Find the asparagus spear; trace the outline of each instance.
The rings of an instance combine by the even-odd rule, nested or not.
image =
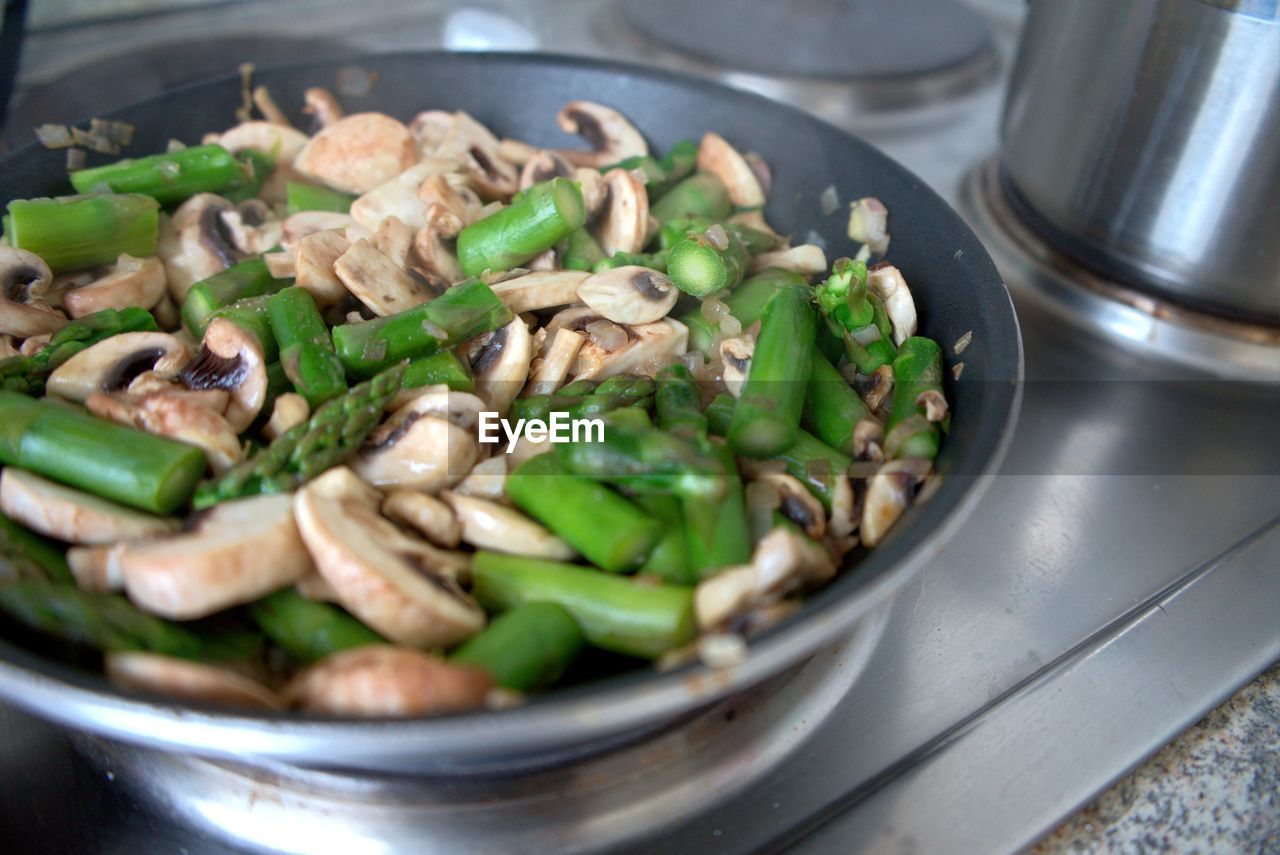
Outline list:
[[[453,351],[445,351],[433,355],[419,358],[408,363],[402,382],[402,388],[409,389],[430,385],[445,384],[452,390],[469,392],[474,389],[475,383],[469,365]]]
[[[532,186],[516,195],[509,206],[462,229],[457,238],[457,254],[464,275],[477,276],[487,270],[500,271],[511,269],[551,247],[584,225],[585,219],[585,206],[581,190],[577,183],[559,177]]]
[[[597,481],[571,474],[560,464],[555,454],[548,453],[531,458],[509,475],[506,482],[507,495],[515,505],[545,525],[598,567],[614,573],[634,570],[643,562],[661,536],[661,526],[633,503]]]
[[[451,287],[436,299],[400,313],[373,320],[340,325],[333,328],[332,335],[337,354],[349,377],[367,377],[403,359],[429,356],[461,342],[505,325],[514,316],[482,280],[470,279]]]
[[[723,228],[739,240],[751,255],[772,251],[782,244],[782,239],[777,235],[740,224],[725,221],[720,223]],[[669,249],[682,239],[692,229],[703,231],[717,221],[701,217],[682,217],[663,222],[658,234],[658,249]]]
[[[254,150],[244,150],[234,155],[241,165],[245,176],[244,182],[221,192],[225,199],[235,204],[258,196],[265,179],[275,167],[275,158],[268,154]]]
[[[218,192],[247,183],[249,176],[245,166],[219,144],[209,144],[182,149],[172,152],[134,159],[127,159],[103,166],[73,171],[69,177],[77,192],[88,194],[106,188],[115,193],[135,193],[149,196],[164,205],[175,203],[201,192]]]
[[[254,334],[262,348],[265,362],[276,362],[279,358],[279,347],[271,328],[266,302],[271,298],[266,295],[239,300],[213,312],[206,323],[216,318],[228,320]]]
[[[216,311],[244,299],[271,294],[291,284],[291,280],[273,278],[262,258],[253,258],[238,263],[193,285],[184,299],[181,312],[187,330],[196,338],[202,337],[209,320]]]
[[[565,412],[572,418],[586,418],[600,415],[618,409],[630,407],[647,407],[654,394],[654,382],[644,375],[618,375],[600,383],[593,381],[579,381],[565,386],[553,394],[518,398],[513,403],[511,413],[514,418],[546,420],[552,412]]]
[[[639,169],[646,174],[646,190],[650,199],[655,201],[692,172],[696,164],[698,146],[690,140],[680,140],[663,157],[658,158],[648,155],[631,157],[612,165],[600,168],[603,173],[615,168],[630,170]]]
[[[751,542],[747,519],[743,484],[733,455],[727,444],[714,442],[709,445],[725,472],[728,487],[724,499],[717,502],[700,499],[684,499],[683,504],[686,544],[693,581],[710,576],[724,567],[747,562],[750,558]]]
[[[609,257],[601,260],[593,266],[592,271],[597,273],[616,268],[626,266],[636,265],[666,272],[668,257],[668,253],[664,251],[652,253],[629,253],[620,251]]]
[[[651,214],[661,223],[684,217],[702,217],[714,221],[726,219],[732,214],[732,204],[727,190],[722,182],[712,173],[697,172],[676,184],[651,205]]]
[[[692,568],[685,528],[685,512],[677,496],[656,493],[638,496],[636,500],[647,512],[662,523],[663,531],[662,536],[640,569],[640,573],[655,576],[668,583],[684,585],[694,584],[697,580]]]
[[[12,246],[30,251],[41,257],[54,273],[115,263],[121,253],[139,257],[154,255],[158,231],[158,205],[155,200],[143,195],[130,194],[15,200],[9,203],[4,233]]]
[[[942,396],[942,355],[940,346],[930,338],[914,336],[904,340],[893,363],[894,385],[891,409],[886,425],[885,452],[892,457],[933,458],[937,455],[939,443],[939,425],[925,418],[926,409],[922,396],[931,393]]]
[[[517,691],[526,692],[549,686],[559,679],[581,650],[584,641],[582,630],[568,611],[552,602],[529,602],[518,606],[494,619],[483,631],[469,639],[449,656],[450,661],[478,668],[489,673],[497,685]]]
[[[832,276],[814,289],[819,307],[826,319],[828,328],[843,341],[848,358],[862,373],[870,373],[880,366],[891,362],[895,351],[891,339],[891,326],[882,305],[877,309],[879,301],[867,291],[867,271],[864,262],[842,258],[833,263]]]
[[[742,280],[750,261],[750,254],[738,238],[717,223],[703,228],[696,227],[689,230],[685,237],[672,245],[667,254],[667,274],[682,291],[701,298],[723,289],[736,287]]]
[[[300,182],[290,181],[286,183],[286,214],[290,215],[304,211],[326,211],[348,213],[355,197],[329,188]]]
[[[563,607],[578,622],[589,645],[637,657],[654,658],[691,640],[696,633],[692,589],[684,586],[642,584],[582,567],[556,562],[481,551],[475,554],[472,566],[473,594],[487,610],[506,611],[529,602],[551,602]]]
[[[602,249],[589,230],[580,227],[571,232],[563,241],[560,248],[561,264],[567,270],[592,271],[598,263],[605,261],[606,257]]]
[[[745,328],[760,320],[765,305],[775,292],[785,286],[795,285],[802,286],[806,284],[805,279],[797,273],[776,268],[770,268],[747,279],[724,298],[732,316]],[[689,328],[689,348],[706,352],[716,331],[712,323],[698,308],[683,315],[679,320]]]
[[[688,368],[682,363],[677,362],[660,369],[656,377],[655,406],[659,426],[674,435],[701,442],[706,440],[708,428],[707,420],[701,409],[701,393]]]
[[[851,449],[854,428],[861,421],[871,417],[866,404],[835,367],[816,347],[812,357],[812,368],[803,408],[802,425],[824,442],[832,447],[848,453]]]
[[[131,331],[153,331],[157,329],[156,321],[149,312],[138,307],[127,307],[123,309],[105,309],[72,321],[54,334],[46,346],[32,356],[17,355],[0,361],[0,389],[38,396],[44,395],[47,378],[58,367],[77,353],[96,343],[119,333]]]
[[[44,582],[62,584],[74,584],[74,579],[66,560],[64,551],[51,541],[0,514],[0,580],[6,583],[15,581]]]
[[[765,305],[759,334],[747,379],[737,406],[729,433],[730,443],[736,453],[753,457],[771,457],[789,448],[795,441],[811,367],[816,321],[807,286],[787,286],[778,290]]]
[[[0,392],[0,463],[14,465],[122,504],[161,514],[171,513],[188,500],[206,464],[202,450],[90,415],[82,410],[10,392]]]
[[[280,348],[280,360],[287,376],[313,410],[326,401],[346,392],[347,388],[343,365],[335,354],[329,331],[311,294],[303,288],[287,287],[268,298],[267,307],[271,330]]]
[[[378,423],[386,407],[399,390],[404,365],[397,365],[350,389],[345,395],[328,401],[312,414],[309,420],[292,428],[272,441],[270,445],[230,469],[214,480],[201,483],[193,503],[198,509],[235,498],[290,491],[341,462],[356,450]]]
[[[341,650],[384,642],[378,635],[339,607],[323,602],[305,599],[292,588],[285,588],[272,594],[250,606],[249,613],[267,638],[300,662],[309,663]]]

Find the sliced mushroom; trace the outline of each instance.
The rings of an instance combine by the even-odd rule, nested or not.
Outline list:
[[[396,411],[374,431],[352,464],[352,468],[366,481],[376,486],[398,486],[433,492],[452,486],[464,477],[478,458],[479,450],[474,430],[479,412],[487,406],[473,394],[446,391],[439,394],[427,394],[414,399]]]
[[[407,125],[414,140],[422,157],[429,157],[434,155],[454,124],[455,117],[453,113],[439,110],[429,110],[418,113]]]
[[[283,223],[282,246],[288,249],[298,248],[307,236],[324,231],[335,231],[341,234],[355,222],[351,215],[338,212],[312,211],[303,211],[287,217]]]
[[[274,401],[271,416],[263,428],[263,434],[269,439],[273,439],[308,419],[310,415],[310,408],[305,398],[298,394],[290,392],[279,395]]]
[[[765,535],[755,547],[750,564],[730,567],[699,583],[695,588],[694,605],[698,624],[704,631],[724,626],[734,618],[762,605],[774,602],[798,589],[827,581],[835,574],[836,564],[825,548],[790,528],[778,526]]]
[[[532,338],[524,321],[518,317],[503,327],[477,338],[467,349],[475,385],[475,393],[492,410],[505,415],[527,380],[532,359]]]
[[[252,198],[243,201],[230,210],[224,211],[220,215],[224,227],[237,249],[246,255],[258,255],[280,244],[283,236],[283,224],[262,199]]]
[[[350,213],[353,220],[371,231],[386,217],[394,215],[413,228],[420,228],[424,225],[427,202],[419,194],[419,188],[425,181],[433,176],[455,172],[461,166],[456,159],[432,157],[418,162],[357,198],[352,204]]]
[[[828,530],[838,544],[851,548],[853,543],[848,541],[853,533],[857,531],[861,521],[860,495],[854,490],[853,481],[849,476],[845,475],[838,478],[832,495],[830,512],[828,518]]]
[[[574,176],[575,167],[559,154],[551,150],[540,150],[531,158],[524,163],[520,173],[519,189],[523,190],[535,184],[544,182],[557,177],[570,178]],[[594,174],[599,174],[597,169]]]
[[[335,270],[335,262],[352,247],[340,230],[324,230],[303,237],[297,248],[294,268],[295,284],[309,292],[320,307],[327,308],[341,303],[350,293]]]
[[[458,159],[462,164],[476,190],[486,199],[499,200],[508,198],[519,189],[519,173],[515,165],[504,159],[499,151],[499,141],[487,128],[465,112],[460,111],[454,114],[454,121],[437,149],[437,154]]]
[[[343,716],[381,717],[416,716],[463,711],[483,706],[493,683],[492,677],[482,670],[446,662],[440,658],[415,650],[387,645],[362,647],[335,653],[306,669],[291,682],[285,693],[291,704],[304,712]]]
[[[894,345],[900,346],[908,338],[915,334],[917,327],[917,314],[913,298],[905,279],[897,267],[883,262],[868,269],[868,289],[881,299],[892,324]]]
[[[557,122],[565,133],[582,136],[589,144],[593,151],[563,150],[559,152],[565,159],[577,166],[598,168],[608,166],[634,156],[643,156],[649,153],[648,145],[641,134],[620,112],[600,104],[583,100],[575,100],[564,105],[557,115]]]
[[[78,588],[92,592],[111,592],[123,590],[123,578],[119,563],[119,556],[127,544],[122,542],[89,546],[73,546],[68,549],[66,555],[67,562]]]
[[[52,372],[48,379],[46,390],[48,394],[81,403],[95,392],[113,393],[124,390],[145,371],[164,379],[175,377],[190,358],[190,352],[183,340],[174,335],[157,332],[126,332],[107,338],[77,353]]]
[[[403,644],[420,647],[447,647],[483,629],[486,614],[455,580],[458,557],[410,537],[380,515],[367,487],[346,467],[336,467],[296,492],[294,503],[299,529],[320,573],[331,584],[342,605],[385,638]]]
[[[224,413],[230,400],[230,393],[220,389],[190,390],[177,381],[176,374],[170,371],[144,371],[128,385],[124,393],[131,398],[141,398],[151,395],[165,395],[183,399],[195,405],[220,413]]]
[[[279,710],[285,707],[280,698],[260,683],[227,668],[148,652],[118,651],[106,654],[105,669],[110,682],[123,689],[167,696],[189,702],[206,703],[221,706]]]
[[[273,157],[275,168],[263,179],[259,192],[261,199],[273,204],[286,200],[287,182],[301,177],[292,167],[293,160],[310,139],[307,135],[285,124],[254,120],[241,123],[220,135],[218,142],[232,154],[250,150]]]
[[[295,158],[292,166],[302,174],[343,192],[364,194],[401,173],[417,162],[417,151],[408,129],[396,119],[381,113],[369,112],[349,115],[324,128],[311,138]]]
[[[454,510],[461,525],[461,540],[479,549],[485,549],[511,554],[554,560],[571,560],[576,554],[571,547],[544,527],[514,509],[489,500],[445,491],[442,496]]]
[[[607,257],[619,252],[637,253],[645,246],[649,215],[648,197],[644,182],[629,170],[612,169],[603,176],[606,190],[605,202],[593,231],[595,237]]]
[[[917,489],[932,468],[929,460],[905,458],[885,462],[869,480],[861,517],[860,536],[863,546],[870,548],[878,544],[911,503]]]
[[[245,454],[237,433],[223,415],[181,396],[160,393],[138,398],[95,392],[86,399],[85,404],[88,410],[95,415],[198,447],[203,451],[210,467],[215,474],[221,474],[244,458]]]
[[[416,531],[432,543],[446,549],[455,549],[461,540],[461,524],[451,507],[442,500],[428,494],[412,490],[396,489],[388,494],[381,507],[382,513],[392,521]]]
[[[426,214],[424,227],[415,236],[414,249],[423,272],[434,285],[444,288],[463,279],[464,275],[456,255],[456,249],[452,240],[462,228],[462,221],[443,207],[432,204]]]
[[[873,418],[864,418],[855,424],[852,434],[851,443],[851,449],[856,459],[878,461],[884,459],[881,444],[884,438],[884,430],[882,425]]]
[[[780,472],[763,472],[757,478],[769,484],[776,490],[779,497],[779,509],[783,515],[799,526],[812,539],[819,540],[824,536],[826,529],[826,512],[821,503],[799,480],[788,474]]]
[[[143,610],[166,618],[184,620],[200,618],[232,606],[250,602],[296,582],[312,570],[312,563],[294,521],[291,495],[259,496],[221,503],[188,517],[183,532],[169,538],[127,545],[118,558],[127,596]]]
[[[758,209],[751,209],[737,212],[729,218],[729,222],[745,226],[777,236],[777,232],[764,218],[762,210]]]
[[[653,376],[664,366],[686,353],[688,338],[688,328],[670,317],[656,322],[629,327],[629,342],[610,352],[592,341],[585,343],[579,351],[573,369],[574,379],[602,379],[620,374],[642,374]]]
[[[334,262],[334,272],[350,292],[376,315],[385,316],[405,311],[429,300],[431,296],[424,287],[404,270],[398,267],[387,257],[375,249],[369,241],[362,239],[354,242],[346,252]]]
[[[536,272],[552,272],[560,269],[558,258],[555,248],[553,247],[547,249],[525,262],[525,266],[529,271]]]
[[[501,502],[506,500],[505,484],[508,472],[507,455],[498,455],[477,463],[466,477],[453,488],[452,492],[457,495],[469,496]]]
[[[183,301],[187,292],[194,283],[207,278],[242,260],[245,254],[236,247],[226,228],[221,216],[223,212],[232,210],[232,204],[225,199],[212,193],[200,193],[182,203],[166,223],[163,219],[156,251],[164,265],[170,294],[179,303]]]
[[[406,270],[410,267],[415,230],[394,215],[383,219],[369,240],[374,249],[390,260],[399,269]]]
[[[499,141],[498,152],[502,158],[518,166],[522,166],[535,156],[542,149],[527,142],[509,138],[504,138]]]
[[[663,273],[643,266],[626,265],[591,275],[578,288],[578,298],[602,316],[617,323],[628,324],[642,324],[657,321],[666,316],[676,304],[679,292],[669,277]]]
[[[9,247],[0,247],[0,334],[24,338],[57,332],[68,322],[66,317],[49,307],[44,298],[53,280],[49,267],[40,257],[28,251]]]
[[[534,272],[501,281],[491,285],[491,290],[510,310],[516,314],[567,305],[578,301],[578,288],[590,277],[589,273],[581,271],[563,270]]]
[[[825,253],[821,248],[813,244],[803,244],[799,246],[762,253],[752,258],[750,272],[756,272],[770,268],[784,269],[804,275],[813,275],[825,272],[828,268]]]
[[[171,518],[161,517],[124,507],[93,495],[48,480],[28,471],[9,466],[0,471],[0,509],[7,516],[37,532],[69,543],[84,544],[102,544],[125,540],[137,540],[167,534],[177,529],[179,523]]]
[[[272,278],[283,279],[294,277],[296,271],[297,255],[297,248],[292,249],[284,249],[264,253],[261,257],[266,266],[268,271]]]
[[[304,103],[303,112],[312,116],[315,123],[319,128],[325,128],[333,125],[343,118],[345,112],[335,96],[328,90],[322,87],[308,87],[304,92]]]
[[[574,169],[572,177],[579,184],[584,200],[584,205],[587,222],[593,222],[603,209],[609,195],[608,187],[604,179],[604,175],[598,170],[586,167],[579,167]]]
[[[880,200],[874,197],[866,197],[850,202],[850,211],[847,228],[847,232],[850,239],[866,244],[871,252],[881,254],[887,251],[890,239],[887,227],[888,210]]]
[[[19,355],[18,349],[14,347],[11,336],[0,334],[0,360]]]
[[[207,326],[199,353],[181,369],[178,377],[189,390],[220,389],[230,392],[230,399],[224,416],[237,435],[249,427],[263,407],[267,392],[267,375],[261,344],[253,333],[224,318],[215,318]]]
[[[749,332],[737,336],[725,339],[721,342],[719,353],[723,367],[722,378],[726,389],[736,398],[740,396],[748,377],[757,337]]]
[[[856,374],[852,381],[852,385],[862,398],[872,413],[879,413],[888,408],[892,400],[893,380],[892,366],[884,365],[877,369],[869,375]]]
[[[578,352],[586,340],[586,336],[579,332],[562,327],[554,335],[540,358],[534,361],[528,383],[524,391],[525,395],[543,395],[553,393],[563,385]]]
[[[454,173],[439,173],[427,177],[418,187],[417,194],[425,206],[439,205],[455,217],[464,226],[474,222],[478,217],[484,204],[470,187],[466,185],[464,176]]]
[[[700,142],[696,163],[697,170],[714,174],[726,187],[733,205],[737,208],[755,208],[763,206],[766,201],[765,193],[755,172],[748,161],[731,145],[724,138],[713,132],[707,132]]]
[[[77,318],[106,309],[121,309],[132,305],[151,310],[166,294],[166,278],[164,266],[157,257],[136,258],[127,254],[121,254],[109,273],[63,295],[63,304],[71,318]]]

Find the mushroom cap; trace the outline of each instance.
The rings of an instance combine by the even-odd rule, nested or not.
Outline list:
[[[647,190],[643,181],[630,170],[616,168],[608,171],[604,176],[606,191],[605,202],[594,230],[594,234],[606,256],[611,256],[618,252],[637,253],[645,247],[649,221],[649,206]]]
[[[350,213],[353,220],[371,231],[386,217],[394,215],[413,228],[421,228],[424,224],[425,211],[429,200],[424,200],[419,194],[419,189],[424,182],[433,176],[453,173],[461,167],[459,161],[453,158],[429,157],[416,163],[364,193],[352,203]]]
[[[505,326],[479,337],[464,345],[475,382],[475,394],[493,410],[505,415],[527,380],[532,359],[532,338],[524,321],[517,316]]]
[[[81,403],[95,392],[113,393],[127,389],[134,380],[144,373],[151,372],[161,377],[174,377],[190,358],[190,351],[181,338],[167,333],[143,331],[122,333],[105,339],[77,353],[50,374],[46,389],[48,394]]]
[[[452,240],[462,228],[462,220],[442,206],[434,203],[429,206],[424,219],[424,225],[414,237],[414,250],[423,272],[438,285],[445,287],[462,280],[464,276]]]
[[[123,579],[119,564],[119,555],[125,546],[124,542],[88,546],[70,546],[66,554],[67,563],[79,589],[92,592],[111,592],[123,590]]]
[[[779,509],[783,515],[799,526],[811,539],[820,540],[826,532],[826,512],[821,503],[798,479],[784,472],[765,471],[756,478],[767,483],[777,491],[780,502]]]
[[[739,565],[724,569],[714,576],[699,582],[695,589],[694,605],[699,627],[706,630],[721,626],[758,606],[770,603],[807,584],[824,582],[834,575],[836,568],[834,560],[825,548],[790,528],[779,526],[770,530],[755,546],[750,564]]]
[[[578,300],[578,287],[592,275],[583,271],[560,270],[533,272],[500,281],[489,286],[494,294],[515,314],[568,305]]]
[[[178,529],[179,523],[173,518],[157,516],[121,506],[96,496],[48,480],[28,471],[11,466],[0,470],[0,509],[5,515],[39,533],[68,543],[96,545],[149,538],[171,533]]]
[[[94,392],[85,402],[87,409],[95,415],[195,446],[204,451],[207,462],[215,474],[221,474],[243,458],[245,453],[238,436],[221,412],[209,408],[188,396],[198,393],[154,393],[139,397],[116,395]]]
[[[67,324],[67,318],[50,308],[46,300],[53,281],[52,273],[43,259],[31,252],[11,247],[0,247],[0,334],[26,338],[54,333]]]
[[[908,338],[915,334],[917,327],[917,314],[912,295],[903,275],[896,266],[883,262],[868,269],[868,289],[882,300],[893,327],[893,340],[895,345],[900,346]]]
[[[666,316],[676,304],[680,292],[666,274],[649,268],[635,265],[626,265],[596,273],[583,281],[577,291],[579,299],[606,319],[623,324],[638,324],[655,322]]]
[[[726,187],[733,205],[737,208],[750,208],[764,206],[767,197],[755,172],[746,158],[717,133],[707,132],[700,142],[696,163],[697,170],[714,174]]]
[[[187,701],[208,703],[219,706],[243,707],[279,710],[285,706],[277,695],[261,684],[228,668],[148,652],[128,651],[116,651],[106,654],[105,669],[110,682],[124,689],[163,695]]]
[[[190,389],[224,389],[230,393],[230,399],[224,417],[238,435],[251,425],[264,405],[267,391],[267,376],[261,344],[253,333],[224,318],[216,318],[207,325],[200,352],[180,372],[181,381]]]
[[[151,310],[166,294],[167,279],[162,261],[154,257],[136,258],[127,254],[121,254],[109,273],[83,286],[67,292],[63,297],[63,306],[71,318],[79,318],[108,308],[122,309],[132,305]]]
[[[565,561],[574,559],[576,553],[568,544],[541,525],[514,509],[487,499],[445,491],[442,496],[454,510],[461,525],[461,539],[476,548],[544,559]]]
[[[560,154],[575,165],[598,168],[619,162],[631,157],[648,155],[649,149],[644,138],[622,113],[601,104],[584,100],[576,100],[565,104],[557,114],[557,123],[565,133],[582,136],[592,147],[592,151],[570,150],[560,150]]]
[[[188,517],[183,533],[160,540],[131,544],[122,551],[119,562],[128,598],[145,611],[175,620],[197,619],[235,605],[251,602],[298,581],[313,568],[294,521],[292,497],[284,494],[251,497],[222,503]]]
[[[299,490],[293,501],[298,527],[321,575],[329,582],[342,605],[385,638],[403,644],[419,647],[442,647],[454,644],[483,629],[486,614],[458,584],[452,574],[459,558],[409,536],[380,515],[365,486],[349,468],[337,467]]]
[[[585,342],[578,353],[572,369],[575,379],[603,379],[620,374],[642,374],[653,377],[661,368],[687,352],[688,328],[680,322],[668,317],[652,323],[628,327],[632,340],[614,351],[608,351],[592,341]]]
[[[462,165],[474,187],[481,196],[489,200],[506,200],[519,189],[519,169],[503,157],[497,137],[485,126],[463,111],[454,113],[454,121],[437,148],[436,155],[456,158]]]
[[[343,192],[359,194],[366,193],[412,166],[417,159],[417,151],[408,129],[396,119],[381,113],[368,112],[349,115],[324,128],[308,141],[293,161],[293,167],[302,174]]]
[[[427,715],[461,711],[482,706],[494,682],[488,673],[472,667],[448,663],[442,659],[417,650],[387,645],[370,645],[333,654],[314,664],[295,678],[286,690],[286,698],[304,712],[350,716],[377,717]]]
[[[544,182],[556,177],[570,178],[574,176],[575,167],[567,161],[564,157],[552,150],[542,149],[523,164],[520,174],[519,189],[523,190],[535,184]]]
[[[192,285],[221,271],[243,259],[245,254],[226,236],[221,214],[234,208],[229,201],[212,193],[200,193],[184,201],[174,212],[171,218],[162,218],[156,254],[163,262],[170,294],[176,300],[181,302]]]
[[[435,492],[455,484],[467,475],[479,456],[479,448],[474,429],[480,411],[487,406],[481,399],[468,393],[452,392],[446,389],[417,396],[397,410],[373,432],[350,466],[366,482],[378,486],[395,486]]]
[[[461,526],[451,507],[439,498],[415,490],[395,489],[388,494],[381,507],[382,513],[394,522],[408,527],[420,533],[435,545],[448,549],[455,549],[460,542]]]

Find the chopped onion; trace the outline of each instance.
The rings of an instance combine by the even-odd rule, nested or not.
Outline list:
[[[352,97],[362,97],[370,94],[377,83],[379,78],[378,72],[355,65],[350,65],[339,68],[335,75],[335,87],[340,95]]]
[[[66,156],[66,169],[69,171],[75,171],[84,168],[86,164],[86,152],[80,148],[68,148]]]
[[[958,356],[964,352],[971,343],[973,336],[973,331],[971,330],[965,333],[957,340],[953,346],[953,353]]]
[[[709,297],[702,302],[700,308],[700,312],[704,318],[713,323],[719,323],[720,320],[730,314],[730,309],[725,302],[716,297]]]
[[[55,124],[42,124],[34,129],[35,135],[42,146],[48,149],[59,149],[71,147],[74,143],[71,133],[67,126]]]
[[[628,340],[628,335],[624,328],[610,321],[603,319],[598,319],[587,324],[585,329],[593,343],[606,351],[611,352],[625,345]]]
[[[928,429],[931,424],[923,415],[916,413],[900,422],[891,429],[885,437],[883,445],[885,456],[891,459],[897,456],[898,449],[907,439],[923,430]]]
[[[839,200],[837,190],[833,184],[827,187],[821,194],[819,198],[822,214],[828,216],[836,212],[839,207]]]
[[[959,381],[965,366],[965,362],[959,362],[953,365],[952,370],[953,380]]]
[[[718,633],[705,635],[698,639],[697,645],[699,657],[703,664],[711,668],[727,668],[739,665],[746,661],[748,654],[748,646],[743,636],[735,633]]]
[[[719,325],[719,329],[723,337],[728,338],[739,336],[742,332],[742,326],[740,321],[731,315],[727,315],[722,318]]]
[[[880,331],[874,324],[869,324],[854,330],[849,334],[856,342],[864,347],[878,341],[882,338]]]
[[[706,229],[705,236],[709,244],[717,250],[722,252],[728,248],[729,244],[729,238],[727,232],[721,224],[717,223]]]
[[[887,226],[888,210],[876,197],[865,197],[851,202],[847,231],[850,239],[867,244],[872,252],[882,253],[888,249],[889,237]]]

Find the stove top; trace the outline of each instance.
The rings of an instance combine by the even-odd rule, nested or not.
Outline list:
[[[1175,361],[1125,343],[1125,313],[1104,315],[1094,324],[1064,323],[1060,305],[1035,284],[1036,266],[983,205],[981,167],[995,151],[1003,79],[992,76],[1009,58],[1023,4],[1011,0],[975,0],[993,44],[988,75],[939,97],[886,104],[836,93],[823,80],[800,102],[879,145],[959,207],[993,253],[1017,300],[1028,358],[1024,405],[1010,454],[964,529],[876,620],[841,649],[827,651],[768,691],[732,702],[633,749],[532,782],[477,785],[374,783],[361,793],[383,813],[357,813],[342,827],[359,830],[370,816],[383,817],[382,831],[412,833],[419,849],[497,851],[525,848],[743,852],[790,847],[813,853],[859,850],[1010,851],[1031,842],[1280,656],[1280,491],[1280,387],[1248,377],[1215,370],[1226,351]],[[325,802],[343,783],[255,773],[84,743],[13,710],[0,710],[0,824],[30,848],[216,852],[232,832],[288,848],[306,849],[309,818],[351,806]],[[218,6],[33,34],[23,66],[27,86],[56,78],[78,61],[190,38],[268,31],[284,39],[333,38],[358,51],[447,46],[532,48],[654,62],[670,60],[620,31],[614,4],[486,1],[463,9],[407,0],[380,3],[378,17],[334,0],[274,0],[245,6]],[[464,839],[423,820],[443,800],[475,821]],[[752,73],[697,69],[780,96],[797,89]],[[244,831],[253,823],[300,830],[269,839]],[[1154,324],[1126,339],[1164,337],[1169,330]],[[373,838],[351,838],[352,851],[376,847]],[[654,784],[671,782],[669,797],[655,798]],[[564,799],[545,797],[552,786],[564,786]]]

